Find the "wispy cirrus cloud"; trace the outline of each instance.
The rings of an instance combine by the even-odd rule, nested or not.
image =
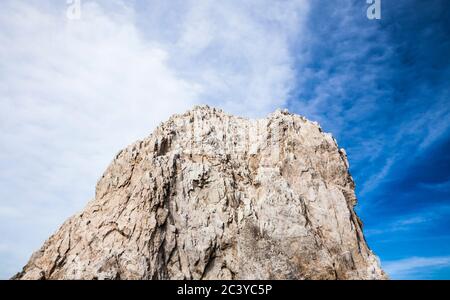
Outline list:
[[[383,227],[379,228],[375,228],[369,229],[364,231],[367,237],[378,235],[383,235],[387,233],[392,233],[401,231],[416,230],[418,226],[426,226],[428,222],[434,221],[437,217],[433,214],[419,214],[421,215],[408,216],[398,219],[386,224],[383,224]]]
[[[181,76],[198,83],[205,87],[200,95],[202,101],[217,105],[231,112],[253,116],[261,116],[272,110],[285,104],[295,84],[295,63],[292,45],[302,40],[304,24],[310,6],[309,1],[299,0],[278,2],[253,0],[244,2],[240,1],[226,1],[218,3],[211,1],[176,1],[169,4],[161,1],[148,1],[140,4],[139,9],[144,12],[137,20],[144,29],[146,38],[155,39],[164,44],[170,55],[169,65]]]
[[[320,122],[324,129],[333,133],[341,146],[347,150],[352,174],[355,178],[359,203],[356,209],[362,218],[369,243],[382,260],[394,257],[426,257],[447,255],[450,250],[448,246],[448,204],[449,194],[446,185],[450,175],[447,166],[450,162],[449,152],[450,128],[450,90],[446,80],[450,75],[450,61],[449,22],[443,13],[449,9],[446,0],[431,0],[427,2],[403,0],[383,2],[383,18],[378,21],[368,21],[364,13],[365,5],[361,1],[353,0],[334,2],[318,0],[311,7],[305,35],[307,42],[298,46],[297,66],[298,84],[288,105],[292,110]],[[441,270],[433,268],[437,277]],[[443,278],[448,278],[449,274],[440,273]]]
[[[450,180],[447,180],[449,181],[430,183],[421,183],[420,186],[428,190],[432,190],[442,192],[450,192]]]
[[[391,279],[433,279],[433,273],[439,270],[446,269],[450,269],[450,256],[444,256],[442,257],[411,257],[409,258],[391,261],[384,261],[382,265],[384,269],[389,275]]]
[[[448,136],[450,129],[450,107],[448,103],[450,89],[443,83],[450,72],[450,65],[447,57],[438,58],[433,52],[446,51],[450,46],[444,42],[446,34],[439,8],[444,5],[442,0],[433,0],[432,4],[425,5],[416,1],[399,1],[383,4],[383,18],[379,21],[368,21],[364,13],[365,6],[358,1],[350,0],[332,4],[319,0],[312,6],[307,27],[306,42],[299,46],[297,71],[298,75],[297,89],[289,104],[292,109],[320,122],[326,130],[332,131],[348,152],[353,173],[358,182],[358,194],[362,197],[367,197],[385,183],[393,180],[394,171],[412,162],[438,142]],[[422,12],[419,17],[398,12],[416,10],[419,6]],[[417,31],[417,19],[421,19],[421,30]],[[371,201],[371,206],[380,205],[379,201]],[[395,30],[402,25],[402,31]],[[416,34],[409,35],[410,30]]]

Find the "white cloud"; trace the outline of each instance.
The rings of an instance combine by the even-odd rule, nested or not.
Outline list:
[[[430,222],[442,217],[434,213],[419,212],[419,214],[413,215],[402,216],[394,221],[388,222],[383,222],[382,227],[376,228],[371,228],[364,230],[366,237],[395,232],[404,231],[409,231],[417,228],[418,227],[425,227],[430,225]]]
[[[171,64],[185,77],[200,83],[206,87],[200,97],[208,102],[219,105],[232,112],[254,116],[263,114],[285,104],[289,93],[294,85],[293,59],[290,50],[290,43],[298,38],[308,9],[307,2],[303,0],[289,1],[267,1],[255,0],[243,2],[239,1],[189,1],[182,8],[186,13],[176,13],[179,19],[177,25],[169,25],[170,36],[178,36],[175,40],[166,37],[162,38],[171,54]],[[150,1],[149,10],[156,7]]]
[[[364,182],[360,194],[362,196],[366,195],[369,192],[373,190],[377,187],[387,178],[390,171],[396,161],[397,158],[394,154],[393,156],[386,159],[385,163],[378,172],[375,173]]]
[[[424,183],[420,184],[420,186],[426,189],[431,190],[443,192],[446,192],[450,191],[450,180],[446,180],[448,181],[433,183]]]
[[[385,235],[391,233],[403,232],[405,233],[423,229],[429,229],[444,220],[448,219],[450,211],[450,206],[446,204],[436,204],[434,205],[430,205],[425,208],[418,210],[413,213],[402,215],[397,215],[393,220],[385,219],[377,227],[367,228],[364,231],[366,237],[384,234]],[[407,240],[411,240],[411,235],[396,235],[397,241],[406,237]]]
[[[440,269],[450,267],[450,256],[446,256],[442,257],[412,257],[404,259],[392,261],[387,261],[383,262],[383,268],[389,275],[393,279],[404,279],[425,278],[426,273],[432,273]]]
[[[94,191],[95,182],[117,151],[137,139],[147,136],[157,124],[173,113],[182,111],[196,103],[208,103],[220,106],[232,112],[247,115],[262,115],[284,104],[293,85],[293,64],[289,42],[301,35],[302,23],[308,8],[307,1],[251,1],[244,4],[237,1],[135,1],[83,1],[81,20],[71,22],[65,18],[66,1],[21,1],[5,0],[0,13],[0,198],[0,234],[3,247],[0,256],[0,277],[6,278],[19,269],[42,242],[65,218],[82,208]]]

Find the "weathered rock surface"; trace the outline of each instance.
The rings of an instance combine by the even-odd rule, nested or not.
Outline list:
[[[353,209],[356,202],[353,182],[344,150],[340,150],[332,136],[323,132],[317,124],[285,111],[277,111],[264,120],[250,120],[228,115],[219,110],[203,106],[181,115],[176,115],[156,129],[151,136],[130,146],[118,154],[97,184],[95,197],[82,212],[69,219],[33,256],[16,279],[384,279],[385,275],[366,243],[361,228],[361,223]]]

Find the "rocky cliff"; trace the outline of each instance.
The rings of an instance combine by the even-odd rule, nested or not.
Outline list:
[[[323,132],[317,124],[285,111],[278,111],[261,120],[250,120],[228,115],[217,109],[201,106],[181,115],[176,115],[158,127],[151,136],[130,146],[119,153],[98,182],[95,197],[82,212],[67,220],[61,227],[31,258],[16,279],[384,279],[385,275],[366,243],[361,229],[362,225],[353,208],[356,203],[353,180],[349,173],[346,152],[339,148],[331,135]]]

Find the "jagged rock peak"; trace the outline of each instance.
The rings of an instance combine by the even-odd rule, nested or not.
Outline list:
[[[386,279],[376,257],[367,246],[362,231],[362,225],[353,208],[356,203],[353,180],[349,173],[347,157],[331,135],[323,132],[318,124],[284,110],[278,110],[265,119],[253,120],[227,115],[221,110],[204,106],[198,106],[184,114],[172,116],[167,122],[163,123],[147,138],[131,145],[117,155],[97,184],[95,197],[82,212],[70,218],[31,258],[16,279]]]

